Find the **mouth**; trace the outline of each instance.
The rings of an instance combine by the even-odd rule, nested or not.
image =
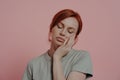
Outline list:
[[[66,40],[60,37],[56,37],[56,40],[63,43],[63,42]]]

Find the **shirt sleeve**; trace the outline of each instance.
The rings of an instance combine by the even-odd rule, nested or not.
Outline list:
[[[77,54],[77,57],[72,67],[72,71],[76,71],[81,72],[85,74],[86,74],[86,78],[92,77],[93,76],[92,69],[92,64],[90,56],[88,52],[87,51],[82,51],[82,54],[80,51],[78,56]]]
[[[28,63],[23,75],[22,80],[33,80],[32,77],[32,67],[31,63]]]

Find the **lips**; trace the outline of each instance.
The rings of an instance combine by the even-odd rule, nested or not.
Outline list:
[[[65,41],[66,40],[60,37],[56,37],[57,41],[62,42],[63,42]]]

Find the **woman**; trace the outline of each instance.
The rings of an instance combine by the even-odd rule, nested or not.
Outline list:
[[[92,77],[92,65],[89,54],[87,51],[83,50],[76,50],[72,48],[75,43],[77,42],[79,33],[81,32],[82,28],[82,21],[80,15],[72,10],[68,9],[64,9],[56,14],[53,19],[50,26],[49,39],[49,40],[51,43],[50,49],[42,55],[32,60],[28,63],[27,67],[23,76],[23,80],[85,80],[90,77]]]

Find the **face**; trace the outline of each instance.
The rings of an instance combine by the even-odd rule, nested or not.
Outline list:
[[[53,28],[50,34],[51,34],[52,40],[51,39],[52,44],[61,45],[63,44],[66,39],[71,39],[69,38],[75,39],[76,34],[78,29],[78,20],[77,22],[76,18],[72,17],[68,17],[70,18],[67,18],[63,20],[53,27]]]

